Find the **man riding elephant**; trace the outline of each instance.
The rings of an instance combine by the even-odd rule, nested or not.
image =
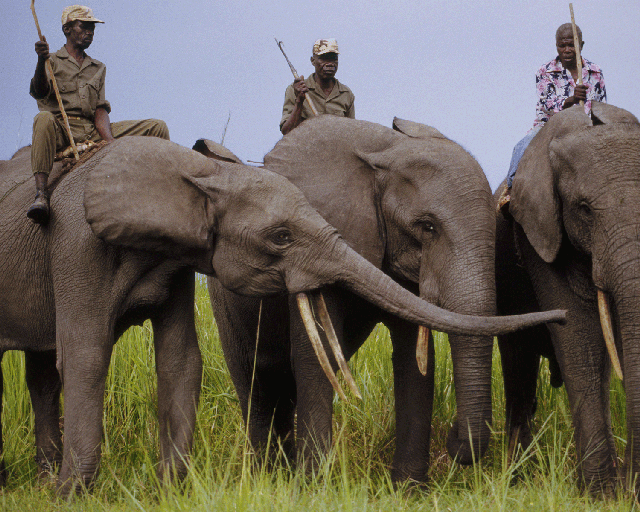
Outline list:
[[[355,118],[354,95],[350,89],[335,78],[338,67],[338,45],[336,39],[320,39],[315,42],[312,52],[311,62],[315,68],[315,72],[305,80],[303,75],[299,77],[286,89],[282,118],[280,122],[280,129],[284,136],[298,126],[305,120],[315,115],[310,106],[304,104],[305,99],[313,104],[318,114],[329,114],[344,117]]]
[[[499,208],[505,207],[510,202],[510,189],[520,160],[525,150],[533,138],[553,114],[583,102],[586,114],[590,114],[592,101],[606,102],[606,92],[603,74],[599,66],[582,57],[582,76],[580,77],[578,71],[577,52],[575,47],[572,24],[567,22],[556,30],[556,39],[557,57],[541,67],[536,74],[536,88],[538,95],[538,101],[536,107],[536,118],[532,127],[522,140],[518,142],[514,148],[507,177],[507,183],[498,203]],[[580,28],[576,26],[581,51],[584,44]],[[582,84],[578,82],[582,78]]]
[[[54,54],[49,55],[49,46],[45,38],[35,43],[35,50],[38,56],[37,66],[30,87],[30,95],[37,100],[39,111],[34,120],[32,141],[31,166],[35,177],[37,193],[35,202],[28,209],[27,216],[38,224],[47,224],[50,215],[49,196],[47,188],[48,177],[52,169],[56,153],[70,144],[69,137],[63,126],[63,116],[55,94],[52,77],[48,76],[45,65],[49,61],[69,123],[71,133],[75,141],[104,141],[110,144],[114,139],[127,135],[146,135],[169,139],[168,129],[164,121],[152,119],[111,123],[109,118],[110,104],[105,98],[105,85],[106,65],[86,55],[85,51],[92,43],[96,23],[105,23],[94,17],[91,8],[77,5],[64,8],[62,15],[62,27],[66,40],[65,45]]]

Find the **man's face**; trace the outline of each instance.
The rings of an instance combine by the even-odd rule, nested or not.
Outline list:
[[[70,26],[68,30],[65,30],[68,42],[84,50],[90,46],[93,40],[95,26],[95,22],[79,21],[74,21]]]
[[[556,39],[556,46],[558,54],[562,63],[565,68],[575,67],[576,63],[576,52],[574,42],[573,32],[571,28],[569,28],[561,31]],[[584,43],[580,42],[581,50]]]
[[[338,54],[331,52],[320,55],[316,55],[312,56],[311,61],[315,68],[316,75],[325,80],[328,79],[334,78],[338,68]]]

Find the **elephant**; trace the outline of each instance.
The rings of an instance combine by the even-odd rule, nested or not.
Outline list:
[[[265,167],[287,178],[299,188],[313,207],[339,232],[350,247],[405,288],[437,306],[460,313],[490,317],[495,315],[494,235],[495,231],[491,190],[482,169],[470,154],[432,127],[395,118],[394,129],[366,121],[322,116],[309,120],[282,138],[264,158]],[[331,445],[332,388],[319,367],[292,298],[280,297],[259,301],[227,291],[219,280],[212,276],[207,282],[225,356],[237,393],[253,447],[263,456],[270,441],[277,439],[285,455],[312,470]],[[338,339],[346,357],[352,357],[378,322],[383,322],[390,331],[393,348],[394,387],[396,410],[396,446],[391,472],[394,481],[427,482],[434,382],[433,343],[429,344],[426,370],[418,367],[416,349],[419,326],[364,301],[343,287],[327,286],[322,289]],[[458,417],[447,438],[448,451],[459,463],[470,464],[486,450],[490,435],[491,413],[491,364],[493,341],[489,331],[471,330],[464,334],[436,328],[449,334],[454,366]],[[514,328],[523,326],[523,318],[515,318]],[[294,437],[294,416],[297,412],[297,430]]]
[[[627,111],[605,103],[593,103],[590,117],[580,108],[570,108],[555,114],[533,139],[519,164],[513,183],[508,211],[496,213],[496,278],[498,311],[504,315],[559,307],[568,310],[567,324],[544,326],[499,336],[506,401],[506,418],[510,458],[530,445],[532,438],[532,422],[536,407],[536,384],[541,355],[549,359],[552,386],[560,387],[564,381],[570,403],[579,467],[579,486],[595,495],[610,495],[618,484],[619,471],[611,425],[609,390],[611,368],[623,363],[619,371],[625,383],[628,438],[625,466],[631,483],[640,470],[640,264],[640,126],[637,119]],[[611,356],[607,356],[606,339],[611,343]],[[604,332],[615,332],[615,340],[604,336]]]
[[[202,367],[194,320],[195,272],[216,276],[220,283],[233,292],[259,297],[283,293],[297,294],[337,282],[377,304],[419,323],[462,325],[462,332],[487,319],[454,315],[426,303],[396,284],[348,247],[335,230],[308,203],[300,191],[286,179],[269,171],[225,161],[215,161],[170,141],[152,137],[124,137],[106,146],[71,172],[50,180],[52,217],[48,226],[35,226],[25,216],[33,188],[29,171],[30,148],[24,148],[0,165],[0,296],[0,351],[21,350],[27,354],[27,381],[36,416],[37,459],[61,464],[56,487],[62,497],[92,486],[99,468],[105,381],[113,345],[128,327],[150,319],[153,326],[157,376],[161,479],[184,476],[193,436]],[[59,396],[64,384],[64,449],[60,455]]]

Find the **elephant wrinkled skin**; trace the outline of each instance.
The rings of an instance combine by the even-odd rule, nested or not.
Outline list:
[[[128,327],[150,318],[153,327],[157,378],[161,476],[184,475],[193,435],[202,369],[194,322],[194,271],[216,276],[222,285],[243,295],[258,296],[312,290],[337,281],[392,311],[402,310],[408,318],[429,324],[435,317],[445,315],[444,324],[484,320],[452,315],[414,297],[349,248],[330,225],[313,210],[298,189],[282,177],[271,172],[229,162],[217,162],[172,142],[152,137],[126,137],[113,142],[57,183],[51,197],[52,217],[47,227],[36,226],[23,215],[33,198],[28,147],[0,164],[0,331],[0,351],[23,350],[27,357],[27,380],[36,417],[37,454],[43,464],[60,461],[59,398],[62,381],[65,393],[65,437],[57,489],[63,496],[93,483],[100,462],[104,388],[113,344]]]
[[[549,358],[552,384],[558,387],[564,380],[571,408],[580,472],[580,482],[594,494],[611,494],[619,475],[609,407],[610,359],[607,355],[598,312],[597,292],[609,297],[618,354],[622,362],[625,388],[628,436],[625,474],[633,480],[640,471],[640,229],[640,126],[636,118],[626,111],[607,104],[593,103],[591,119],[578,106],[555,114],[533,140],[523,156],[514,179],[509,209],[512,217],[497,215],[496,268],[499,312],[511,314],[550,308],[568,309],[567,325],[551,325],[499,337],[505,385],[508,430],[511,449],[531,443],[531,424],[535,408],[536,382],[541,354]]]
[[[285,136],[265,158],[265,167],[290,179],[324,218],[339,231],[351,247],[402,285],[429,302],[452,311],[490,318],[495,313],[494,250],[495,223],[490,187],[479,165],[466,151],[431,127],[398,119],[394,120],[395,130],[372,123],[328,116],[309,120]],[[254,447],[262,453],[273,433],[288,454],[313,467],[319,453],[325,453],[331,442],[332,389],[317,362],[292,299],[278,298],[263,301],[257,352],[256,341],[260,303],[224,290],[216,278],[209,278],[209,289],[225,355]],[[416,360],[417,325],[387,313],[340,288],[333,286],[322,289],[334,326],[347,359],[354,354],[379,321],[389,328],[393,345],[394,388],[396,405],[396,448],[392,469],[392,480],[427,481],[434,379],[432,340],[426,377],[420,373]],[[448,330],[454,365],[458,418],[447,439],[448,452],[460,462],[469,464],[484,452],[489,442],[491,415],[491,366],[492,338],[487,331],[472,330],[460,335]],[[294,443],[294,413],[297,407],[297,448]]]

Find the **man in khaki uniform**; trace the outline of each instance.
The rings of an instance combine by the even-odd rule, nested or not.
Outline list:
[[[354,95],[350,89],[335,78],[338,67],[338,45],[336,39],[319,39],[314,43],[311,60],[316,72],[305,80],[303,75],[288,86],[285,93],[285,99],[280,127],[281,133],[286,134],[307,119],[315,115],[304,98],[311,101],[319,115],[324,114],[355,118]]]
[[[168,128],[163,121],[153,119],[110,123],[109,114],[111,107],[105,96],[105,82],[106,66],[84,53],[92,42],[96,23],[104,23],[93,16],[92,10],[85,6],[73,5],[64,9],[62,16],[62,28],[66,38],[66,44],[54,54],[50,54],[47,40],[39,41],[34,46],[39,59],[30,87],[30,93],[37,101],[40,113],[34,118],[31,155],[31,166],[35,177],[37,193],[35,201],[26,213],[35,223],[46,224],[49,219],[49,197],[47,189],[48,176],[53,166],[56,153],[70,144],[51,80],[46,71],[45,64],[49,58],[75,142],[104,140],[108,143],[124,135],[148,135],[169,139]]]

